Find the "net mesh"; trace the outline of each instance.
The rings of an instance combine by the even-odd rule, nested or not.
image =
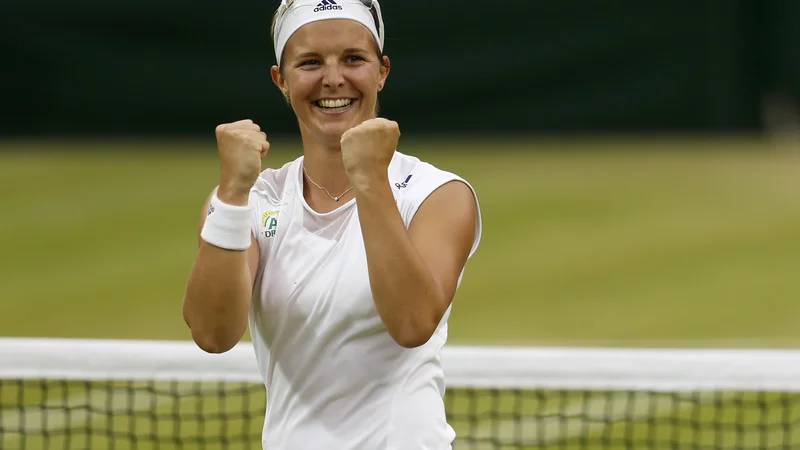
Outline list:
[[[527,349],[448,347],[443,357],[448,383],[445,401],[448,420],[457,433],[453,449],[800,449],[800,352],[786,351]],[[225,355],[206,355],[187,343],[0,339],[0,448],[12,450],[53,449],[259,449],[266,395],[249,345],[243,344]]]

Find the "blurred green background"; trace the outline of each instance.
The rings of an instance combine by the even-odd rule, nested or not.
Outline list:
[[[649,139],[535,140],[495,139],[463,140],[403,139],[400,149],[467,177],[479,192],[485,229],[480,249],[469,263],[451,318],[451,343],[602,345],[794,345],[800,341],[800,282],[800,154],[757,139]],[[0,238],[0,329],[3,335],[180,339],[190,338],[179,312],[185,283],[196,249],[196,225],[201,203],[218,178],[217,158],[213,138],[188,142],[8,142],[0,150],[0,190],[6,193]],[[263,166],[277,167],[300,154],[296,141],[276,141]]]
[[[389,0],[382,3],[391,76],[380,96],[381,115],[399,122],[403,135],[399,149],[467,178],[480,194],[484,236],[454,301],[450,325],[450,344],[660,347],[800,347],[800,26],[800,2],[793,0],[553,1]],[[301,154],[296,119],[269,78],[274,56],[268,27],[278,1],[241,0],[228,2],[79,2],[5,0],[0,7],[0,90],[0,336],[189,340],[181,315],[182,295],[197,247],[197,223],[202,203],[219,177],[213,130],[219,124],[250,117],[268,132],[273,147],[263,166],[277,167]],[[458,448],[524,448],[533,442],[565,448],[781,448],[797,448],[798,397],[787,393],[627,393],[452,389],[446,398],[449,417],[459,436]],[[32,378],[0,381],[0,448],[7,450],[54,448],[238,448],[219,444],[226,426],[248,425],[256,441],[264,409],[263,387],[192,383],[46,382]]]

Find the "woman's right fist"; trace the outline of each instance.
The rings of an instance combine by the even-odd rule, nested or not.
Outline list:
[[[261,160],[267,153],[270,146],[266,135],[256,123],[249,119],[216,126],[216,136],[220,162],[220,185],[217,194],[221,201],[231,204],[243,205],[247,204],[250,189],[256,181],[261,171]]]

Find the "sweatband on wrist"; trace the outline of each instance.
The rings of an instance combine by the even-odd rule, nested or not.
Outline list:
[[[210,244],[222,248],[232,250],[247,250],[251,244],[251,222],[252,212],[250,206],[239,206],[227,204],[221,201],[215,193],[211,198],[208,214],[201,232],[201,238]]]

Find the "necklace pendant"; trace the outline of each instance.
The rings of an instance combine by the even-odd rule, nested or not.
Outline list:
[[[339,196],[335,197],[334,196],[334,201],[338,202],[341,197],[337,197]]]

